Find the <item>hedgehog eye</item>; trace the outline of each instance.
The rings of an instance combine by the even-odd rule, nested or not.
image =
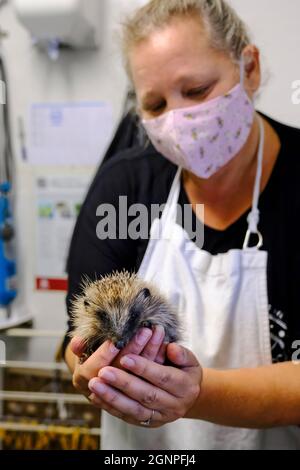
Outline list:
[[[90,303],[86,300],[84,300],[84,305],[85,307],[89,307],[90,305]]]
[[[99,309],[98,311],[97,309],[97,315],[99,319],[103,322],[108,320],[108,317],[107,312],[106,312],[103,310]]]
[[[130,317],[133,321],[134,320],[140,316],[141,312],[138,308],[134,307],[133,306],[130,310]]]

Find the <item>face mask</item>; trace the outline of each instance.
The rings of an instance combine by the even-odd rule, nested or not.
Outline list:
[[[157,118],[142,121],[146,131],[153,145],[159,152],[173,163],[186,169],[201,178],[208,179],[233,159],[240,151],[245,144],[250,134],[254,118],[254,107],[243,86],[244,78],[244,62],[242,59],[241,64],[241,82],[225,95],[191,107],[172,110]]]

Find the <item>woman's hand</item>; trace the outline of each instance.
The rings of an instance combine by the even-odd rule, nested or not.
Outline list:
[[[131,342],[120,352],[110,341],[103,343],[94,354],[87,359],[82,365],[79,360],[84,350],[84,343],[78,338],[73,338],[70,344],[71,349],[76,358],[73,376],[73,385],[82,394],[89,398],[91,393],[87,385],[91,379],[97,377],[100,370],[105,367],[111,365],[117,368],[122,368],[120,362],[123,357],[128,354],[133,354],[137,355],[142,354],[142,356],[148,359],[162,364],[165,360],[165,354],[166,346],[163,342],[165,334],[163,328],[157,327],[153,329],[153,333],[150,329],[141,329]]]
[[[167,358],[173,363],[175,367],[158,364],[141,356],[130,354],[123,355],[120,361],[121,366],[128,371],[106,366],[99,371],[99,378],[94,378],[88,383],[92,394],[89,399],[97,406],[105,410],[112,415],[134,425],[144,425],[150,420],[149,427],[156,428],[186,416],[195,403],[199,395],[202,376],[202,369],[196,357],[188,350],[176,344],[168,344],[167,349]]]

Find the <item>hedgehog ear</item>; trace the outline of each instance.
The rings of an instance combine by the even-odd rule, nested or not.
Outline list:
[[[85,307],[89,307],[90,305],[89,301],[85,299],[84,301],[84,305]]]
[[[151,295],[150,290],[147,288],[145,288],[141,290],[138,295],[137,298],[138,301],[143,301],[150,297]]]

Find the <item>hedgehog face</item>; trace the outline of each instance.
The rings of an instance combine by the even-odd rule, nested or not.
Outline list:
[[[152,283],[145,282],[134,274],[124,271],[113,273],[93,282],[86,279],[83,285],[82,295],[77,296],[73,303],[72,313],[73,329],[69,336],[78,336],[85,344],[85,355],[90,356],[105,340],[110,340],[119,349],[124,348],[141,327],[151,328],[156,325],[162,326],[165,331],[165,342],[179,340],[179,321],[173,308]]]
[[[145,304],[149,298],[150,301],[151,295],[149,289],[143,289],[137,296],[129,306],[125,315],[120,315],[123,317],[123,321],[119,322],[118,328],[116,330],[117,334],[115,339],[113,339],[113,342],[118,349],[123,349],[134,336],[137,333],[138,329],[144,327],[144,318]]]
[[[113,304],[108,302],[106,304],[97,302],[97,299],[91,296],[85,297],[84,304],[85,311],[91,322],[90,332],[95,331],[93,342],[95,345],[101,343],[101,338],[110,339],[118,349],[123,349],[134,336],[137,332],[139,328],[143,327],[144,317],[144,313],[146,305],[151,299],[151,294],[149,289],[142,289],[128,304],[124,303],[124,298],[115,298]]]

